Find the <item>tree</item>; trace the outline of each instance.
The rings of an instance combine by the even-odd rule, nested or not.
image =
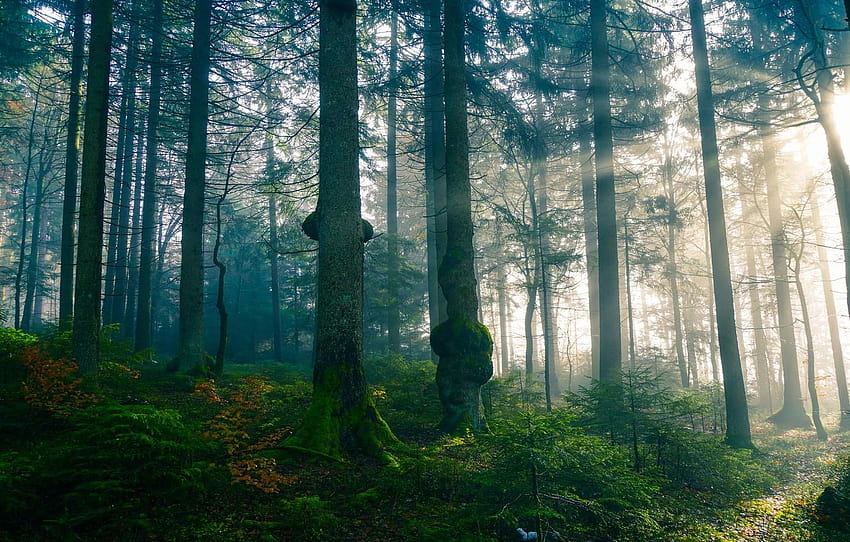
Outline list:
[[[159,142],[158,137],[162,83],[162,67],[161,62],[163,42],[163,0],[154,0],[151,9],[151,42],[149,101],[148,105],[144,187],[140,246],[137,313],[135,335],[135,348],[139,350],[152,346],[152,305],[154,260],[156,252],[155,247],[157,192],[156,186]]]
[[[727,421],[726,442],[733,447],[748,448],[752,446],[745,388],[738,349],[724,211],[719,158],[714,117],[714,102],[711,87],[711,79],[702,0],[689,0],[689,6],[696,78],[698,115],[700,128],[706,203],[710,234],[711,257],[718,338],[723,378]]]
[[[318,241],[318,265],[316,325],[312,400],[301,425],[285,446],[338,458],[347,452],[386,457],[387,449],[398,442],[374,406],[364,377],[362,344],[363,336],[363,245],[372,235],[371,229],[360,215],[356,12],[356,0],[320,0],[319,92],[320,96],[319,198],[316,211],[307,217],[302,227],[307,234]]]
[[[81,84],[85,50],[85,0],[74,0],[71,17],[73,37],[71,58],[65,164],[65,181],[63,199],[62,234],[60,262],[59,323],[64,328],[70,327],[74,301],[74,254],[76,231],[76,214],[80,140]]]
[[[387,322],[388,338],[387,352],[392,353],[400,352],[399,260],[398,225],[398,183],[397,160],[397,112],[398,44],[398,15],[393,10],[390,23],[389,82],[389,97],[387,117],[387,182],[386,193],[387,223],[387,276],[386,281],[388,304]]]
[[[469,138],[467,125],[464,38],[465,4],[464,0],[446,0],[444,21],[446,136],[446,252],[439,267],[438,278],[447,302],[446,310],[447,320],[432,329],[430,340],[433,350],[440,358],[436,378],[443,410],[440,428],[447,432],[484,429],[484,421],[480,411],[480,387],[493,376],[492,357],[493,342],[489,330],[478,321],[478,300],[474,267],[473,228],[471,216],[471,190],[469,176]]]
[[[591,93],[593,108],[593,126],[596,174],[596,197],[598,260],[600,342],[599,357],[599,380],[609,380],[615,377],[622,367],[617,230],[613,143],[611,115],[609,51],[606,22],[607,0],[590,0],[590,19],[592,39]]]
[[[105,188],[109,73],[111,54],[112,22],[112,0],[93,0],[89,49],[88,69],[80,195],[80,210],[79,233],[72,342],[72,352],[82,375],[93,375],[97,372],[101,305],[102,254]]]
[[[177,368],[183,370],[205,366],[203,306],[204,302],[204,269],[203,246],[204,206],[206,177],[207,131],[209,111],[209,79],[210,65],[212,0],[195,0],[190,83],[189,129],[186,159],[186,177],[183,204],[183,221],[181,250],[179,347]]]

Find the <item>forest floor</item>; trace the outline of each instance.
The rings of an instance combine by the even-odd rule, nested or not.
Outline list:
[[[776,476],[776,482],[770,491],[759,497],[745,500],[730,509],[715,511],[716,518],[705,522],[693,522],[693,527],[702,534],[684,532],[675,539],[685,541],[750,542],[833,542],[850,541],[850,534],[844,535],[823,528],[815,522],[815,503],[820,493],[840,475],[840,469],[850,449],[850,433],[837,431],[837,420],[826,420],[831,430],[827,442],[817,440],[813,430],[793,430],[780,432],[771,424],[764,422],[753,424],[754,441]]]
[[[444,436],[433,428],[440,415],[432,364],[397,359],[368,365],[373,397],[383,417],[407,446],[394,467],[364,458],[338,462],[294,453],[279,446],[300,422],[312,392],[307,369],[275,364],[230,365],[217,381],[166,373],[146,362],[131,370],[117,363],[104,373],[94,396],[79,392],[64,376],[42,378],[48,385],[41,396],[30,388],[26,396],[7,386],[0,396],[0,540],[230,541],[234,542],[316,540],[325,542],[420,541],[499,542],[516,540],[516,527],[541,530],[548,541],[557,529],[563,542],[850,542],[850,535],[820,524],[814,508],[819,495],[849,470],[850,434],[836,432],[837,420],[824,419],[831,438],[820,443],[812,431],[779,431],[757,417],[752,427],[758,453],[731,450],[721,443],[722,432],[715,424],[723,402],[717,403],[717,388],[691,393],[647,393],[644,398],[663,401],[666,415],[656,405],[639,414],[644,438],[637,468],[630,447],[613,443],[607,431],[582,420],[580,403],[552,411],[530,406],[521,380],[498,379],[484,393],[491,431],[486,435]],[[689,428],[669,420],[678,410],[691,420]]]

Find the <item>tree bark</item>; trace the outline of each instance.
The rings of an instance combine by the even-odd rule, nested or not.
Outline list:
[[[79,366],[80,374],[94,377],[98,368],[102,267],[102,255],[106,162],[109,72],[110,67],[112,27],[112,0],[92,0],[91,37],[89,48],[88,71],[80,193],[80,217],[72,344],[72,354]]]
[[[318,231],[318,289],[316,319],[316,344],[313,379],[314,389],[310,406],[299,429],[286,443],[288,447],[307,450],[336,458],[345,453],[361,453],[388,458],[386,449],[398,442],[376,410],[366,385],[362,362],[363,318],[363,243],[368,239],[360,213],[358,121],[356,5],[355,0],[320,0],[320,38],[319,61],[320,110],[319,199],[313,219]]]
[[[186,177],[183,201],[183,221],[181,247],[179,343],[177,370],[189,370],[205,366],[204,321],[204,273],[203,240],[206,159],[207,151],[207,133],[209,105],[209,81],[211,40],[210,29],[212,10],[212,0],[195,0],[194,23],[190,81],[189,125],[186,165]]]
[[[593,125],[596,173],[596,186],[599,292],[600,342],[600,380],[613,380],[622,368],[620,305],[620,292],[618,262],[617,228],[613,144],[610,96],[610,74],[606,18],[607,0],[590,0],[590,13],[592,48],[591,91],[593,106]]]
[[[450,433],[485,429],[485,424],[480,409],[480,387],[492,377],[493,369],[491,360],[493,344],[489,329],[478,321],[478,303],[474,265],[473,228],[471,216],[471,189],[469,175],[469,148],[466,103],[465,60],[465,0],[445,0],[445,93],[446,115],[446,228],[447,238],[446,253],[439,267],[438,278],[447,302],[446,310],[447,320],[433,328],[430,340],[433,350],[441,358],[437,370],[437,383],[443,410],[441,429]]]
[[[709,223],[714,294],[717,317],[718,339],[723,377],[727,421],[726,442],[733,447],[752,447],[746,394],[738,350],[733,301],[720,168],[714,117],[714,110],[702,0],[689,0],[689,7],[694,53],[699,123],[706,190],[706,204]]]
[[[273,343],[273,353],[276,361],[283,361],[283,340],[281,324],[280,277],[280,265],[278,253],[278,223],[276,195],[273,188],[271,178],[275,162],[274,141],[272,135],[271,126],[266,139],[267,152],[266,161],[266,168],[269,185],[268,203],[269,223],[269,243],[270,279]]]
[[[135,331],[135,320],[137,312],[137,304],[139,265],[139,251],[141,234],[140,230],[141,226],[142,203],[144,144],[144,121],[140,119],[137,134],[134,181],[133,194],[133,211],[129,247],[128,271],[125,309],[122,319],[122,337],[132,338]]]
[[[80,140],[81,100],[81,89],[83,65],[85,58],[85,12],[86,0],[75,0],[71,15],[73,30],[67,130],[63,200],[62,229],[60,260],[59,315],[59,328],[66,330],[71,328],[74,302],[74,258],[76,239],[76,214]]]

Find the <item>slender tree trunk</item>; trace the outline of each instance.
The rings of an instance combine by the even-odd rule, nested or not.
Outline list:
[[[151,8],[152,22],[152,33],[149,102],[148,106],[144,187],[144,197],[142,211],[138,297],[138,305],[135,334],[135,349],[142,350],[152,346],[153,314],[152,310],[153,290],[153,276],[156,253],[157,209],[157,190],[156,186],[158,155],[158,135],[162,80],[163,14],[163,0],[154,0]]]
[[[599,307],[598,240],[597,242],[595,179],[591,134],[590,130],[582,129],[579,137],[581,168],[583,216],[586,267],[588,282],[588,304],[591,338],[591,377],[599,379],[600,328]]]
[[[526,305],[524,322],[525,342],[525,374],[530,379],[534,373],[535,332],[534,317],[537,301],[537,296],[536,273],[532,272],[533,277],[529,285],[526,286],[527,301]]]
[[[666,232],[667,236],[667,274],[671,295],[671,305],[673,317],[674,347],[682,388],[688,387],[689,382],[685,357],[682,328],[681,299],[679,289],[679,275],[677,263],[677,244],[676,229],[678,224],[677,209],[677,203],[673,181],[672,148],[665,138],[665,153],[663,174],[667,203]]]
[[[30,249],[27,265],[26,282],[26,292],[22,314],[21,329],[25,332],[31,332],[33,328],[33,311],[35,299],[38,294],[39,279],[38,278],[40,249],[40,239],[42,227],[42,211],[44,196],[44,178],[47,172],[39,171],[37,175],[36,186],[36,191],[34,203]]]
[[[441,0],[428,0],[425,11],[425,31],[423,39],[424,73],[424,107],[425,127],[424,131],[427,231],[428,263],[429,319],[432,328],[446,319],[445,299],[438,280],[438,267],[445,254],[446,238],[445,215],[446,197],[445,174],[445,141],[444,80],[442,64],[442,47]],[[432,361],[438,363],[438,356],[432,352]]]
[[[630,250],[630,243],[627,218],[625,216],[623,220],[624,228],[624,249],[625,287],[627,320],[628,338],[629,366],[630,370],[634,370],[636,366],[635,325],[634,327],[633,301],[631,285]]]
[[[398,35],[398,15],[393,11],[390,23],[389,82],[390,94],[388,104],[387,123],[388,127],[387,138],[387,191],[386,195],[387,217],[387,277],[386,281],[388,304],[387,322],[388,338],[387,349],[388,353],[399,353],[401,347],[400,324],[398,216],[397,193],[397,146],[396,142],[397,122]]]
[[[269,184],[268,205],[270,232],[270,246],[269,250],[272,312],[273,344],[274,357],[276,361],[283,361],[283,341],[281,323],[280,278],[278,248],[278,223],[276,194],[273,189],[271,176],[273,171],[275,162],[274,143],[270,126],[266,142],[267,150],[266,167]]]
[[[85,58],[85,12],[86,0],[74,0],[71,17],[73,26],[73,30],[66,147],[62,224],[62,234],[60,260],[59,317],[60,328],[66,330],[71,328],[74,300],[74,256],[76,240],[76,212],[80,140],[81,100],[81,89],[83,65]]]
[[[338,458],[345,452],[359,452],[374,456],[386,455],[385,449],[397,441],[376,410],[366,384],[362,362],[363,318],[362,307],[363,285],[363,243],[368,240],[360,214],[358,119],[356,5],[355,0],[320,0],[320,35],[319,66],[320,110],[319,200],[313,217],[318,230],[318,288],[316,318],[316,344],[313,379],[314,389],[310,406],[300,427],[286,445]]]
[[[606,0],[590,0],[590,11],[592,50],[591,92],[593,104],[593,126],[595,151],[598,253],[600,336],[600,380],[615,379],[622,366],[617,229],[613,144],[610,97],[610,74],[606,18]]]
[[[218,340],[213,371],[215,375],[220,376],[223,371],[228,340],[228,315],[224,299],[225,289],[225,281],[227,268],[225,264],[220,258],[220,253],[222,241],[222,215],[221,210],[229,191],[229,185],[231,174],[230,168],[228,168],[224,188],[216,203],[215,241],[212,255],[213,263],[218,270],[216,298],[216,308],[218,312],[219,319]],[[235,153],[231,155],[231,167],[233,158]]]
[[[727,423],[726,442],[733,447],[752,447],[746,394],[738,350],[733,301],[720,168],[714,117],[714,110],[702,0],[689,0],[696,78],[698,112],[706,190],[706,203],[710,232],[712,273],[718,325],[718,338],[723,376]]]
[[[810,398],[812,411],[812,420],[816,430],[817,438],[822,441],[827,440],[828,436],[824,428],[820,418],[819,400],[816,387],[815,353],[807,302],[801,277],[801,263],[803,246],[801,244],[800,253],[793,256],[793,262],[794,266],[793,270],[795,283],[800,304],[804,330],[806,339],[807,364],[807,387]]]
[[[717,350],[718,346],[715,341],[717,324],[715,310],[714,312],[709,305],[707,313],[709,324],[709,333],[707,341],[708,342],[710,362],[713,372],[717,373]],[[710,220],[708,216],[707,202],[699,201],[705,218],[704,225],[704,235],[703,252],[707,270],[712,268]],[[710,277],[707,281],[707,298],[710,300],[715,297],[714,292],[714,284]],[[731,287],[731,269],[730,271],[730,289]],[[736,340],[738,335],[736,325]]]
[[[850,430],[850,399],[848,399],[848,391],[842,347],[837,314],[832,287],[832,280],[823,237],[822,222],[820,217],[819,204],[815,195],[813,194],[811,203],[813,228],[815,232],[815,242],[818,253],[818,260],[826,308],[833,360],[835,371],[840,411],[841,409],[840,430]]]
[[[507,284],[505,269],[503,263],[500,261],[496,263],[499,318],[500,351],[501,365],[501,376],[507,376],[510,372],[509,333],[507,322]],[[497,234],[497,240],[501,236]]]
[[[209,82],[211,41],[210,28],[212,9],[212,0],[195,0],[194,23],[190,83],[189,126],[186,165],[186,178],[183,202],[183,222],[181,247],[180,306],[178,369],[184,370],[205,366],[204,334],[204,272],[203,239],[206,157],[207,153],[207,134],[209,103]]]
[[[437,370],[437,382],[444,415],[440,425],[444,431],[452,433],[468,429],[479,430],[486,427],[480,409],[480,389],[492,376],[492,339],[488,329],[478,321],[478,303],[474,265],[473,229],[471,214],[471,190],[469,176],[469,147],[466,106],[465,55],[464,39],[465,31],[465,0],[445,0],[445,37],[446,171],[446,253],[440,265],[438,277],[447,302],[447,320],[433,329],[431,335],[431,346],[440,358]]]
[[[112,0],[93,0],[91,6],[92,12],[88,67],[88,72],[80,194],[80,211],[79,234],[72,343],[72,354],[79,366],[80,373],[87,376],[95,376],[98,366],[101,297],[102,259],[107,136],[108,93],[112,29]]]
[[[122,335],[127,338],[132,338],[135,331],[135,320],[137,312],[137,301],[139,266],[139,252],[141,232],[142,196],[143,180],[144,138],[144,121],[140,121],[137,135],[136,150],[133,195],[133,211],[129,245],[128,275],[127,279],[126,302],[125,310],[122,319]]]

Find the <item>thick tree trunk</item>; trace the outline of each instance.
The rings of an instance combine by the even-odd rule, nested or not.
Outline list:
[[[387,138],[387,186],[386,199],[387,221],[387,274],[386,281],[388,305],[387,309],[388,353],[399,353],[401,346],[400,323],[399,274],[398,212],[397,195],[397,108],[398,46],[398,15],[393,11],[390,22],[389,85],[390,92],[388,104],[387,123],[388,127]]]
[[[204,273],[203,240],[205,186],[209,100],[210,51],[211,47],[210,27],[212,11],[212,0],[195,0],[194,23],[190,83],[189,124],[186,165],[186,177],[183,201],[183,221],[181,247],[180,299],[179,343],[177,370],[188,370],[205,366],[204,331]]]
[[[841,411],[840,424],[840,430],[850,430],[850,400],[848,396],[848,391],[843,353],[830,271],[824,241],[818,201],[813,194],[811,203],[812,215],[812,226],[815,232],[815,243],[817,247],[819,266],[823,288],[834,367],[835,371],[839,406]]]
[[[588,303],[591,339],[591,377],[599,379],[600,326],[599,313],[599,285],[598,262],[598,249],[596,217],[595,177],[591,136],[591,132],[586,129],[581,129],[579,142],[580,148],[583,218],[585,249],[585,259],[588,283]]]
[[[723,376],[727,423],[726,442],[733,447],[752,447],[746,394],[738,350],[733,301],[720,168],[714,116],[714,111],[702,0],[689,0],[696,78],[698,110],[706,191],[706,203],[709,222],[714,293],[718,327],[718,339]]]
[[[162,80],[163,12],[163,0],[153,0],[152,11],[152,34],[149,102],[148,106],[144,187],[144,195],[142,214],[137,315],[135,325],[135,349],[142,350],[152,346],[152,310],[154,261],[156,256],[157,204],[157,190],[156,185],[158,157],[158,130],[159,124]]]
[[[438,278],[447,302],[447,320],[433,329],[430,342],[440,360],[437,370],[437,383],[443,409],[442,430],[452,433],[469,429],[480,430],[486,428],[480,409],[480,389],[492,376],[492,339],[488,329],[478,321],[478,302],[474,269],[473,227],[471,216],[471,191],[469,175],[469,148],[466,103],[465,60],[464,34],[466,13],[464,0],[447,0],[445,4],[445,38],[446,170],[446,226],[447,238],[446,253],[439,267]]]
[[[444,84],[442,64],[442,32],[440,0],[428,0],[425,11],[425,30],[423,38],[424,74],[424,111],[425,125],[424,132],[428,266],[429,320],[432,328],[446,320],[445,299],[438,280],[438,267],[445,254],[446,239],[445,214],[446,197],[445,174],[445,133]],[[438,362],[438,357],[432,352],[432,361]]]
[[[357,6],[355,0],[320,0],[320,37],[319,64],[320,108],[319,200],[312,220],[318,235],[318,289],[316,319],[316,348],[314,356],[313,396],[301,426],[287,442],[287,446],[338,458],[344,453],[358,452],[374,456],[386,456],[386,448],[398,442],[377,412],[367,388],[362,363],[363,316],[362,311],[363,281],[363,244],[368,238],[360,213],[356,23]]]
[[[600,339],[600,380],[610,380],[616,378],[622,367],[622,362],[617,230],[613,144],[610,96],[610,74],[606,20],[607,0],[590,0],[590,11],[592,50],[591,91],[593,106],[593,127],[595,151],[599,293]]]
[[[73,32],[67,130],[65,164],[65,173],[63,197],[62,232],[60,260],[59,313],[59,324],[61,329],[70,329],[72,324],[74,284],[74,258],[76,239],[76,214],[80,140],[81,100],[81,89],[83,65],[85,58],[85,12],[86,0],[74,0],[72,15]]]
[[[88,72],[80,194],[80,211],[79,234],[72,343],[72,354],[79,366],[80,373],[89,376],[95,375],[98,367],[101,296],[102,256],[106,162],[109,71],[111,55],[112,17],[112,0],[92,0],[91,37],[89,49]]]

